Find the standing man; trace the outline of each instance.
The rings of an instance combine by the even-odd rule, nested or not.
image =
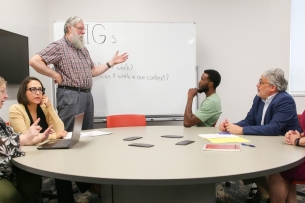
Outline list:
[[[33,56],[30,60],[30,64],[37,72],[50,77],[58,84],[57,95],[57,106],[58,114],[64,123],[66,131],[72,131],[75,115],[84,112],[84,118],[82,130],[93,129],[94,119],[94,107],[93,98],[91,93],[92,83],[92,78],[103,73],[113,66],[120,63],[125,62],[128,58],[127,54],[118,55],[118,52],[115,53],[112,59],[105,64],[99,66],[95,66],[86,47],[84,42],[85,26],[82,19],[76,16],[68,19],[64,26],[64,37],[61,39],[52,43],[46,48]],[[71,181],[60,180],[56,179],[55,182],[57,190],[58,202],[61,203],[74,203]],[[100,191],[100,187],[92,187],[92,184],[78,183],[77,185],[81,192],[84,192],[88,189],[92,191],[97,188],[98,193]],[[53,64],[55,68],[55,71],[48,67],[49,64]]]
[[[61,39],[52,43],[46,48],[33,56],[30,60],[30,64],[36,71],[53,79],[55,83],[58,83],[57,95],[57,108],[59,116],[65,124],[65,129],[71,132],[73,128],[74,116],[80,113],[84,112],[83,130],[89,129],[93,129],[94,117],[94,109],[93,98],[91,93],[92,83],[92,78],[103,73],[113,66],[120,63],[125,62],[128,58],[127,54],[118,55],[118,52],[115,53],[112,59],[105,64],[99,66],[95,66],[86,47],[84,42],[85,26],[82,19],[79,17],[70,17],[66,22],[64,26],[64,37]],[[53,64],[55,68],[55,71],[48,67],[49,64]]]
[[[240,135],[261,135],[272,136],[283,135],[290,130],[297,130],[302,133],[298,120],[295,101],[286,91],[288,83],[284,76],[284,73],[281,69],[277,68],[276,69],[266,70],[261,76],[256,86],[258,92],[253,101],[252,107],[244,120],[234,124],[227,121],[227,119],[219,125],[219,131],[226,131],[233,134]],[[244,180],[244,184],[256,183],[258,189],[257,193],[261,199],[265,199],[269,198],[268,185],[268,176]]]
[[[216,93],[216,89],[221,81],[221,77],[219,73],[215,70],[205,70],[201,77],[201,79],[199,82],[199,88],[193,88],[189,89],[187,102],[184,115],[184,127],[190,127],[194,125],[207,127],[214,126],[221,114],[221,102],[219,97]],[[192,106],[193,100],[197,93],[201,93],[204,92],[206,96],[205,100],[201,104],[200,108],[193,115],[192,110]]]

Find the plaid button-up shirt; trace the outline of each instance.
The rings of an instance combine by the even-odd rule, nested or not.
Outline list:
[[[47,48],[38,53],[45,61],[47,65],[52,64],[54,65],[56,71],[62,76],[63,80],[61,84],[63,86],[77,87],[86,89],[90,89],[92,86],[92,74],[91,69],[95,66],[91,58],[87,49],[79,49],[75,48],[73,44],[65,37],[63,38],[50,44]]]

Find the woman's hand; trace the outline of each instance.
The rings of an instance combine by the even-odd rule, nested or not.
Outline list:
[[[42,142],[46,140],[47,138],[48,140],[49,135],[54,133],[53,126],[54,125],[50,125],[42,134],[41,132],[41,138],[39,139],[42,139],[38,142]]]
[[[56,133],[57,139],[60,139],[66,136],[68,133],[68,132],[64,130],[60,132],[58,132]]]
[[[51,104],[47,96],[45,95],[43,95],[42,98],[41,104],[45,104],[46,108],[47,107],[51,106]]]
[[[37,136],[39,135],[39,133],[41,130],[42,129],[38,124],[40,120],[40,118],[38,118],[30,127],[25,134],[20,135],[20,144],[21,146],[30,144],[33,139]]]
[[[285,140],[286,144],[287,144],[291,145],[292,143],[290,141],[290,135],[292,134],[292,130],[288,130],[290,131],[286,132],[285,136]]]
[[[50,126],[42,133],[40,133],[35,137],[34,138],[29,144],[32,145],[37,144],[43,142],[48,139],[49,135],[54,133],[53,127],[52,125]]]
[[[292,130],[288,131],[285,135],[285,140],[286,144],[294,145],[295,143],[295,141],[296,139],[301,137],[301,135],[296,129],[295,131]]]

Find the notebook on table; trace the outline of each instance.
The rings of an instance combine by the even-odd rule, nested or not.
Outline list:
[[[212,151],[240,151],[241,149],[239,144],[206,144],[205,146],[204,144],[203,150]]]
[[[71,148],[78,142],[80,138],[83,121],[84,113],[82,113],[80,114],[75,116],[74,124],[73,128],[72,135],[71,139],[54,140],[50,140],[37,148],[37,149],[41,150],[48,149],[67,149]]]

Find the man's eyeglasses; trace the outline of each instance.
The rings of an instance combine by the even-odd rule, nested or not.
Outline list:
[[[73,26],[74,27],[77,29],[81,31],[86,31],[86,29],[84,28]]]
[[[261,85],[265,84],[274,85],[268,82],[264,82],[261,80],[260,79],[258,83],[260,87]]]
[[[37,92],[37,90],[40,94],[44,94],[45,92],[45,88],[40,87],[36,88],[38,87],[31,87],[26,89],[29,90],[33,93],[36,94]]]

